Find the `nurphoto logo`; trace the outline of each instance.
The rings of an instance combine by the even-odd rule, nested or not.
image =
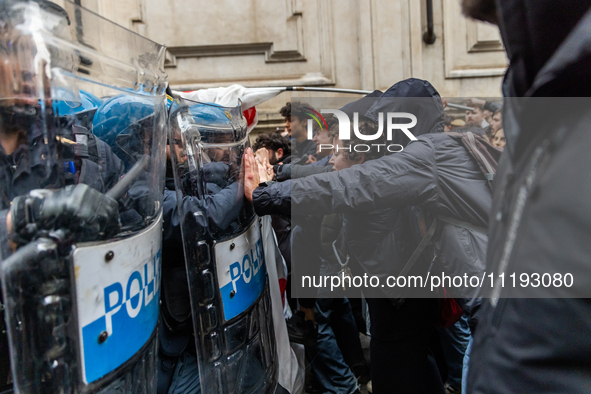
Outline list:
[[[317,123],[321,130],[325,128],[328,129],[326,121],[321,114],[332,114],[337,118],[339,127],[339,139],[345,141],[351,139],[351,122],[348,115],[342,111],[334,109],[321,109],[320,113],[310,108],[306,107],[307,113],[312,119],[308,119],[307,128],[307,139],[313,139],[313,120]],[[410,113],[402,112],[388,112],[385,117],[386,119],[386,133],[387,141],[392,141],[393,132],[396,130],[402,131],[412,142],[417,140],[410,130],[417,125],[417,120],[416,116]],[[353,151],[361,153],[370,151],[372,146],[377,147],[378,153],[383,146],[388,152],[399,152],[403,150],[403,146],[399,144],[355,144],[344,148],[330,144],[319,144],[319,150],[333,150],[331,149]],[[353,132],[358,139],[365,141],[373,141],[380,138],[384,131],[384,113],[378,113],[378,127],[375,133],[370,135],[362,134],[359,130],[359,113],[353,112]],[[398,123],[406,119],[411,122],[402,123]]]

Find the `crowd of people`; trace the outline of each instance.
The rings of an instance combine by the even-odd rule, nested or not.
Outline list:
[[[474,269],[499,275],[577,272],[579,293],[561,289],[533,297],[515,296],[517,287],[496,286],[487,298],[455,299],[463,315],[450,328],[437,327],[438,305],[430,305],[428,299],[368,298],[372,390],[381,393],[453,392],[486,393],[532,392],[590,392],[589,299],[579,297],[590,279],[588,266],[590,209],[586,192],[588,188],[588,102],[564,97],[589,97],[589,26],[591,22],[590,2],[573,1],[563,2],[524,0],[466,0],[461,3],[467,16],[499,25],[510,63],[503,85],[504,109],[482,100],[471,100],[465,119],[444,118],[443,103],[434,104],[433,111],[442,117],[401,152],[369,160],[345,154],[350,167],[339,168],[336,147],[327,171],[302,176],[281,181],[282,167],[258,166],[255,156],[248,152],[245,194],[259,215],[292,213],[294,224],[301,220],[302,230],[292,229],[292,272],[296,272],[300,263],[312,257],[306,252],[314,242],[323,241],[314,228],[319,222],[295,217],[297,211],[313,217],[341,214],[341,232],[344,236],[346,255],[368,272],[375,266],[382,245],[374,242],[378,233],[371,224],[379,223],[379,213],[399,215],[404,220],[378,232],[382,236],[398,227],[410,229],[403,209],[415,207],[427,218],[418,218],[422,236],[412,240],[420,245],[433,227],[432,249],[417,249],[453,272],[455,262],[468,262]],[[389,250],[390,265],[402,270],[425,269],[413,251],[408,261],[401,244],[393,244]],[[344,361],[355,376],[353,365],[344,354],[355,346],[339,342],[339,326],[348,325],[346,317],[328,322]],[[319,390],[354,393],[355,384],[336,390],[338,377]],[[309,301],[297,300],[304,320],[314,320]],[[358,239],[372,250],[356,249]],[[305,240],[304,247],[296,248],[297,240]],[[318,341],[325,328],[318,324]],[[381,96],[403,88],[395,86]],[[550,24],[556,27],[551,33],[545,28]],[[468,134],[468,139],[476,144],[462,144]],[[346,258],[335,249],[334,257]],[[268,182],[274,173],[278,182]],[[317,376],[320,368],[311,363]],[[348,376],[335,371],[332,376]]]
[[[500,156],[504,142],[500,105],[475,98],[464,103],[470,108],[463,119],[444,115],[447,103],[427,81],[409,79],[396,84],[384,93],[378,91],[343,108],[346,114],[360,113],[356,131],[364,135],[378,135],[369,151],[359,152],[351,148],[366,142],[352,131],[350,139],[340,140],[338,118],[325,114],[326,128],[314,123],[314,139],[305,138],[311,105],[294,100],[283,107],[280,112],[285,118],[285,128],[274,133],[259,135],[253,145],[252,161],[261,182],[257,190],[247,191],[259,215],[271,215],[290,273],[295,276],[307,266],[317,264],[319,272],[326,274],[343,261],[351,259],[350,268],[354,274],[361,272],[381,275],[398,274],[424,234],[413,235],[416,223],[429,227],[429,223],[419,221],[418,211],[429,212],[429,204],[421,204],[421,198],[391,194],[388,209],[369,210],[358,206],[348,212],[323,206],[319,201],[307,201],[303,216],[294,196],[296,182],[308,182],[301,189],[311,195],[321,196],[323,191],[317,185],[325,180],[317,175],[338,172],[383,158],[390,155],[389,169],[393,172],[414,164],[412,160],[442,161],[437,165],[461,174],[461,178],[480,179],[480,185],[467,192],[480,193],[481,211],[490,209],[491,191],[484,176],[457,136],[470,133]],[[457,313],[452,320],[440,323],[441,304],[438,299],[398,299],[395,294],[377,295],[365,289],[354,298],[322,289],[315,300],[291,294],[287,299],[296,314],[287,322],[291,340],[307,345],[310,370],[307,376],[307,392],[354,393],[365,383],[377,392],[402,392],[461,393],[466,350],[471,339],[469,300],[463,300],[465,313]],[[392,153],[375,147],[386,142],[386,132],[380,132],[368,109],[373,105],[380,105],[383,112],[396,110],[396,103],[387,99],[405,96],[409,101],[401,106],[413,108],[421,126],[411,130],[420,140],[411,144],[401,140],[405,153]],[[358,333],[371,337],[371,358],[365,360]],[[450,142],[453,154],[463,158],[453,163],[437,157]],[[424,275],[430,270],[429,261],[421,261],[413,266],[411,273]],[[481,216],[463,219],[485,227],[488,219],[484,212]],[[432,97],[428,105],[413,105],[412,97]],[[405,187],[418,189],[425,188],[416,175]],[[383,253],[380,268],[375,268],[376,250]],[[427,183],[440,181],[427,174],[421,174]],[[437,148],[425,151],[425,141],[436,144]],[[379,197],[366,203],[377,204]],[[466,191],[466,186],[454,185],[459,189]],[[468,166],[459,172],[457,166]],[[340,178],[343,184],[351,180]],[[375,190],[387,188],[382,184]]]
[[[76,91],[85,104],[73,111],[68,101],[34,90],[50,84],[14,67],[20,64],[10,51],[0,66],[1,77],[0,144],[3,183],[0,202],[0,252],[3,274],[1,310],[18,310],[19,321],[0,320],[0,390],[9,392],[15,383],[66,392],[81,359],[71,352],[75,329],[69,282],[80,274],[64,256],[79,242],[130,241],[130,235],[156,228],[152,247],[162,247],[161,296],[153,300],[149,338],[131,356],[95,378],[112,377],[104,390],[132,390],[174,394],[208,392],[215,384],[219,392],[253,392],[262,387],[284,392],[274,379],[282,361],[276,358],[272,305],[283,302],[264,280],[254,300],[233,316],[217,315],[213,299],[220,295],[208,246],[232,242],[254,228],[260,232],[257,217],[270,216],[275,243],[293,283],[285,289],[284,324],[291,343],[305,346],[306,393],[359,393],[363,387],[374,393],[434,393],[591,392],[590,304],[587,292],[574,293],[565,288],[533,298],[514,296],[509,286],[497,286],[484,295],[465,286],[437,286],[429,297],[419,297],[408,287],[346,286],[344,279],[368,274],[380,281],[396,276],[423,277],[442,272],[474,277],[489,273],[508,278],[510,273],[576,272],[577,291],[591,288],[588,265],[591,212],[588,180],[591,107],[585,99],[517,100],[522,97],[589,97],[591,84],[589,47],[591,19],[590,1],[564,0],[558,8],[552,0],[463,0],[464,12],[474,18],[499,24],[511,64],[504,81],[504,104],[479,98],[466,99],[462,116],[428,81],[412,78],[398,82],[384,92],[376,91],[339,109],[351,121],[343,131],[340,115],[326,116],[321,123],[310,114],[322,110],[300,101],[287,102],[280,112],[286,121],[284,130],[259,136],[247,149],[248,131],[241,108],[169,101],[168,116],[187,128],[172,128],[164,155],[164,102],[157,113],[154,103],[125,93],[99,98],[83,90]],[[238,268],[249,282],[263,258],[254,236]],[[307,292],[298,285],[303,274],[343,277],[342,291],[319,285]],[[131,313],[142,292],[131,296],[132,284],[143,281],[140,271],[127,281],[127,305],[113,306],[111,312]],[[383,124],[409,113],[414,125],[397,133]],[[8,281],[5,272],[29,258],[35,266],[18,272],[19,281]],[[92,346],[113,342],[113,327],[107,327],[90,341]],[[65,10],[42,1],[63,24],[70,23]],[[115,253],[111,249],[99,259],[112,266]],[[150,291],[148,264],[144,265],[146,298]],[[214,382],[203,362],[218,368]],[[369,358],[362,345],[364,335],[370,339]],[[191,121],[208,119],[200,129]],[[382,148],[390,143],[400,148],[393,151]],[[229,268],[218,277],[235,275]],[[105,288],[105,305],[112,305]],[[120,336],[131,343],[127,331]]]
[[[490,144],[498,148],[503,149],[505,145],[505,141],[502,120],[502,106],[494,102],[488,102],[482,99],[472,98],[466,103],[470,109],[466,110],[465,117],[457,116],[445,115],[445,131],[448,132],[454,129],[462,127],[475,127],[482,130],[475,130],[476,133],[485,137]]]

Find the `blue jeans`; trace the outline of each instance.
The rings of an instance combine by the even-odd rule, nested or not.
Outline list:
[[[466,313],[452,326],[438,329],[440,336],[441,344],[445,357],[448,368],[448,374],[447,383],[454,388],[459,389],[462,383],[463,369],[463,363],[464,357],[468,343],[471,338],[471,333]]]
[[[361,353],[361,362],[363,362],[363,354],[353,315],[347,298],[333,299],[318,298],[316,304],[315,320],[318,326],[317,353],[311,355],[311,365],[318,380],[324,388],[326,393],[343,394],[352,394],[358,387],[357,381],[345,358],[345,353],[348,362],[355,364]],[[344,353],[339,346],[339,341],[343,346]]]
[[[467,387],[467,380],[470,357],[471,350],[473,341],[473,337],[470,337],[463,361],[462,380],[461,385],[462,393],[466,393]]]

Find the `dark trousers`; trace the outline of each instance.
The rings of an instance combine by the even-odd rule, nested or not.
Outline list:
[[[345,298],[328,299],[320,298],[317,302],[318,313],[322,314],[323,319],[328,316],[330,325],[334,333],[336,340],[346,362],[351,368],[365,364],[365,359],[359,335],[350,304],[349,300]]]
[[[326,393],[350,394],[357,390],[357,381],[350,367],[364,362],[364,357],[359,338],[348,300],[344,298],[331,299],[325,298],[317,299],[315,316],[318,327],[317,351],[310,355],[311,364],[316,377]]]
[[[439,312],[439,299],[408,299],[399,307],[394,306],[389,299],[367,299],[370,315],[371,345],[370,343],[372,385],[374,394],[393,393],[402,394],[406,393],[413,394],[421,393],[432,394],[444,393],[443,384],[429,347],[430,341],[434,333],[436,320]]]
[[[320,270],[321,262],[319,254],[321,250],[319,228],[320,230],[320,222],[317,218],[316,221],[312,220],[306,222],[304,228],[299,225],[294,225],[291,232],[292,252],[291,260],[292,260],[291,280],[296,280],[296,283],[301,283],[301,277],[304,275],[317,276]],[[290,286],[292,291],[288,296],[297,298],[299,305],[306,308],[311,309],[315,308],[316,299],[303,296],[297,293],[298,286]]]

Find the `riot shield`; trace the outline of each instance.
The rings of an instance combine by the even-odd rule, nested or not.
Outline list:
[[[251,204],[244,198],[243,189],[244,173],[242,159],[244,151],[249,145],[247,125],[240,106],[226,107],[182,99],[170,115],[169,139],[180,217],[201,383],[201,387],[208,393],[271,393],[275,391],[277,380],[277,353],[272,321],[269,286],[261,239],[260,223]]]
[[[48,1],[8,1],[0,2],[0,230],[1,279],[6,335],[0,336],[0,391],[12,386],[17,393],[153,393],[156,386],[157,325],[159,306],[162,205],[165,163],[166,119],[166,76],[163,72],[164,48],[69,2],[63,8]]]

